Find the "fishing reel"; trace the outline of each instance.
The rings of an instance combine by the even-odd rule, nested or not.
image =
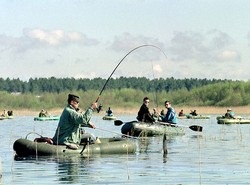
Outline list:
[[[98,114],[101,110],[103,106],[101,105],[103,104],[99,104],[98,109],[97,107],[97,112]]]

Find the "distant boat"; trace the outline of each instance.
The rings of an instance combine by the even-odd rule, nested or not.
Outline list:
[[[34,121],[50,121],[59,120],[60,118],[60,116],[48,116],[46,117],[34,117]]]
[[[13,116],[0,116],[0,120],[13,119],[15,117]]]
[[[179,116],[178,119],[210,119],[210,116],[206,115],[200,115],[194,116],[190,114],[187,114],[183,116]]]
[[[1,116],[0,114],[0,120],[13,119],[14,118],[13,115],[13,111],[11,110],[7,111],[7,113],[6,113],[5,109],[4,112]]]
[[[217,123],[220,124],[250,124],[250,119],[239,117],[233,118],[235,119],[231,118],[224,118],[224,116],[219,116],[215,119],[217,119]]]
[[[105,115],[103,118],[103,120],[116,120],[116,117],[113,115]]]

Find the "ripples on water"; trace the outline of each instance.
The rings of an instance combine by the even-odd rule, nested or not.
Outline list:
[[[180,125],[199,125],[203,126],[203,133],[197,133],[185,127],[186,134],[183,136],[176,136],[171,138],[167,137],[167,144],[168,154],[164,158],[162,150],[163,145],[162,140],[162,136],[150,138],[142,140],[134,140],[137,142],[138,150],[135,154],[125,155],[110,155],[94,156],[89,158],[85,158],[77,156],[68,156],[63,158],[47,157],[40,157],[36,159],[16,160],[13,159],[14,153],[12,146],[15,140],[21,137],[24,138],[29,132],[33,131],[45,136],[52,137],[57,125],[57,121],[45,122],[37,122],[33,121],[33,117],[16,117],[12,120],[8,120],[0,121],[1,128],[0,132],[1,144],[1,150],[0,155],[2,163],[2,184],[12,185],[35,184],[132,184],[219,184],[248,184],[250,172],[249,162],[250,162],[249,148],[250,132],[250,125],[218,125],[216,121],[216,116],[212,116],[210,120],[180,120]],[[100,116],[96,116],[91,119],[97,127],[112,131],[111,132],[89,129],[85,129],[100,137],[116,137],[115,132],[120,133],[120,126],[114,126],[113,121],[103,121]],[[124,121],[131,121],[134,117],[128,116],[118,118]]]

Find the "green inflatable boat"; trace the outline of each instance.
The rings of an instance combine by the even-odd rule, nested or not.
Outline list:
[[[122,154],[135,153],[136,151],[136,144],[133,140],[125,138],[99,138],[100,142],[99,143],[89,144],[84,144],[79,146],[78,149],[71,149],[69,148],[65,145],[58,145],[48,144],[50,143],[45,141],[47,140],[39,141],[32,141],[28,139],[22,139],[22,138],[16,140],[13,145],[13,148],[16,153],[16,157],[21,157],[44,156],[59,156],[72,155],[87,156],[91,156],[97,154]]]
[[[217,119],[217,123],[220,124],[250,124],[250,119],[239,117],[235,117],[234,119],[232,118],[224,118],[223,116],[219,116],[215,119]]]
[[[49,116],[47,117],[34,117],[34,121],[53,121],[61,119],[60,118],[60,116]]]
[[[111,116],[109,115],[105,115],[103,118],[103,120],[116,120],[116,117],[112,115]]]
[[[148,123],[137,121],[132,121],[130,122],[124,123],[124,124],[121,129],[121,133],[127,135],[135,136],[136,137],[147,136],[151,137],[150,136],[162,135],[166,133],[168,135],[184,135],[185,133],[183,127],[174,124],[170,124],[166,123],[166,124],[158,122],[154,123]],[[123,123],[119,120],[116,120],[115,123],[116,126],[118,126],[122,124]]]

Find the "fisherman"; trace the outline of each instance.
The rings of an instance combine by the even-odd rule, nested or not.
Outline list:
[[[39,117],[46,117],[47,115],[46,116],[46,111],[43,109],[42,109],[39,114]]]
[[[54,144],[61,145],[65,145],[70,148],[73,149],[77,149],[84,138],[89,138],[94,142],[96,138],[92,135],[91,134],[87,134],[85,131],[81,130],[81,127],[86,127],[95,128],[94,124],[90,123],[90,120],[94,111],[96,111],[98,107],[97,102],[92,103],[90,107],[88,107],[84,114],[84,112],[79,112],[79,97],[75,95],[69,93],[67,102],[68,102],[67,106],[64,109],[60,117],[60,119],[54,136],[53,139]]]
[[[193,110],[192,112],[192,109],[190,115],[195,116],[197,116],[198,115],[196,111],[197,110]]]
[[[226,112],[224,117],[230,119],[235,119],[234,114],[235,113],[233,113],[231,108],[227,109],[227,112]]]
[[[139,111],[138,112],[137,120],[139,121],[146,122],[153,122],[155,121],[153,117],[151,115],[149,111],[149,110],[148,106],[150,101],[148,97],[144,97],[143,100],[143,104],[141,106]]]
[[[107,111],[106,112],[108,116],[113,116],[113,112],[110,107],[109,107]]]
[[[167,112],[165,116],[162,121],[165,122],[176,124],[178,123],[177,117],[174,109],[172,108],[171,103],[171,102],[167,100],[166,102],[165,100],[165,107],[167,108]]]

